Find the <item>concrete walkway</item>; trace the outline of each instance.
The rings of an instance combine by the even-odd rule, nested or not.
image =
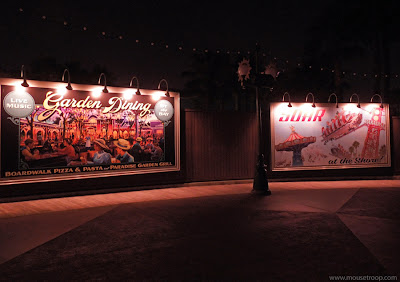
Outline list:
[[[190,184],[185,187],[36,200],[0,204],[0,272],[7,274],[8,278],[19,280],[27,278],[58,280],[108,280],[113,279],[152,280],[235,280],[290,281],[294,279],[310,281],[329,281],[329,275],[399,275],[400,258],[400,235],[400,180],[289,182],[270,182],[272,196],[266,197],[251,194],[252,185],[250,181],[241,181],[231,184],[218,185]]]

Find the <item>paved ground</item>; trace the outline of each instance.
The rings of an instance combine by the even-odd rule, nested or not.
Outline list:
[[[191,185],[186,187],[51,199],[35,200],[0,204],[0,271],[2,280],[127,280],[179,281],[183,280],[254,281],[329,281],[329,275],[374,275],[387,276],[400,275],[400,180],[369,180],[365,181],[284,182],[270,182],[271,196],[265,197],[251,194],[251,183],[246,181],[222,185]]]

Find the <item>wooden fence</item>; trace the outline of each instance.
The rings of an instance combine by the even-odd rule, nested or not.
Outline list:
[[[182,149],[186,158],[186,181],[190,182],[195,181],[225,180],[232,179],[248,179],[254,177],[258,144],[257,122],[255,113],[217,113],[193,111],[185,111],[185,127],[186,144]]]

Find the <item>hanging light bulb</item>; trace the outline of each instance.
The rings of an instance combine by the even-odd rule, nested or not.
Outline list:
[[[377,94],[374,94],[371,98],[370,102],[372,103],[373,102],[373,98],[376,96],[378,96],[379,97],[381,101],[380,108],[383,108],[383,101],[381,95]]]
[[[160,91],[161,83],[164,82],[165,82],[167,90],[166,88],[166,91],[165,96],[168,97],[170,97],[168,86],[168,82],[164,79],[162,79],[159,83],[158,88]]]
[[[141,92],[140,91],[138,78],[135,76],[134,75],[131,79],[129,87],[132,87],[133,80],[136,80],[137,86],[136,96],[137,95],[141,95]]]
[[[328,102],[330,102],[330,100],[331,96],[335,96],[336,100],[336,108],[338,108],[338,98],[336,94],[334,93],[330,94],[330,95],[328,99]]]
[[[68,82],[66,88],[68,90],[73,90],[72,86],[71,85],[70,78],[70,74],[68,69],[65,69],[62,76],[62,80],[64,83],[65,79],[65,75],[67,72],[68,76]]]
[[[25,87],[29,87],[29,83],[28,85],[25,75],[24,65],[22,65],[21,70],[21,78],[23,79],[23,83],[22,81],[21,86]]]
[[[306,102],[308,102],[308,98],[310,94],[312,97],[312,107],[315,108],[316,107],[314,97],[314,96],[311,92],[307,94],[306,98]]]
[[[104,76],[104,87],[102,91],[103,93],[107,93],[109,92],[107,88],[107,86],[106,77],[104,73],[101,73],[98,81],[98,84],[100,84],[102,76],[103,78]]]
[[[288,104],[288,107],[292,107],[289,93],[287,92],[286,91],[283,95],[282,102],[285,102],[285,97],[287,94],[289,102]]]
[[[358,108],[362,107],[360,105],[359,98],[358,94],[355,93],[353,94],[352,95],[350,98],[350,104],[352,101],[353,96],[355,96],[357,97],[357,108]]]

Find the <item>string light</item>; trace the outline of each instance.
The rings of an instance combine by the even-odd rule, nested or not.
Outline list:
[[[83,25],[77,25],[73,26],[69,21],[63,20],[59,21],[55,20],[50,21],[47,15],[37,15],[37,16],[48,23],[55,23],[60,24],[60,22],[66,27],[68,26],[72,30],[77,28],[77,26],[80,30],[87,31],[89,26]],[[360,73],[349,71],[350,72],[343,71],[342,74],[344,76],[348,73],[352,74],[353,77],[363,77],[365,78],[369,76],[377,78],[379,77],[392,78],[399,78],[399,74],[389,74],[385,73],[379,74],[374,73],[370,74],[364,73]],[[227,50],[224,52],[218,49],[214,51],[216,54],[220,54],[224,53],[229,55],[231,54],[235,54],[239,55],[244,54],[250,55],[255,51],[251,50],[239,51],[231,50]],[[104,39],[115,40],[129,40],[130,38],[125,36],[119,35],[109,35],[104,31],[100,32]],[[321,72],[330,70],[333,74],[336,70],[318,66],[308,65],[308,68],[311,69],[319,68]],[[174,48],[170,45],[166,45],[158,44],[154,41],[150,41],[150,46],[158,46],[163,47],[166,49],[171,49]],[[198,52],[211,53],[210,49],[205,49],[202,51],[195,48],[189,48],[194,52]],[[178,51],[183,51],[185,46],[180,45],[176,47]],[[18,9],[19,13],[24,13],[23,6]],[[284,60],[280,60],[288,65],[289,65],[289,60]],[[136,44],[142,43],[139,39],[135,39]],[[302,64],[301,63],[297,63],[297,67],[301,68]],[[267,57],[267,53],[262,53],[262,57]],[[278,58],[274,55],[273,60],[278,60]]]

